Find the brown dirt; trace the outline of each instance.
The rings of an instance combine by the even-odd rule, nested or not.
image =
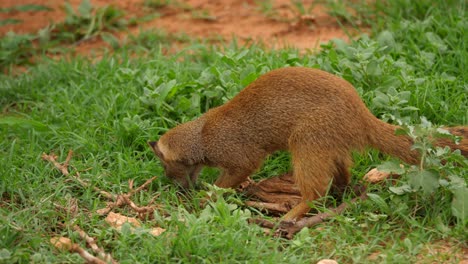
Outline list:
[[[139,31],[161,29],[170,34],[183,33],[193,38],[215,42],[221,40],[229,42],[235,38],[240,44],[246,44],[250,42],[261,42],[271,48],[293,47],[303,50],[314,50],[322,43],[335,38],[349,39],[334,17],[328,15],[324,7],[319,5],[315,6],[309,14],[302,15],[292,6],[291,1],[283,0],[273,1],[272,9],[275,13],[271,15],[266,14],[254,0],[238,1],[234,0],[216,1],[199,0],[177,1],[172,1],[167,5],[157,9],[151,8],[144,4],[145,0],[129,0],[123,1],[101,0],[91,0],[93,7],[102,7],[106,5],[113,5],[126,11],[126,18],[135,17],[141,17],[158,12],[160,16],[134,26],[129,27],[125,32],[118,32],[117,37],[122,41],[130,34],[138,35]],[[65,0],[1,0],[0,9],[20,5],[31,4],[44,5],[54,9],[50,11],[16,12],[0,13],[0,20],[11,18],[23,20],[20,24],[5,25],[0,27],[0,36],[12,31],[19,33],[33,33],[52,24],[64,21],[66,15],[63,8]],[[102,49],[108,45],[98,38],[95,38],[72,46],[79,54],[92,54],[91,50]],[[70,4],[76,8],[83,0],[69,0]],[[310,6],[314,2],[305,0],[305,5]],[[351,29],[346,30],[350,32],[356,32]]]

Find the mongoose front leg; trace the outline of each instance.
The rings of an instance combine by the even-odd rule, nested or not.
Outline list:
[[[287,214],[282,217],[282,221],[295,221],[301,218],[310,211],[311,207],[309,206],[309,202],[305,201],[302,201],[288,212]]]
[[[248,169],[224,169],[222,173],[219,177],[215,182],[215,185],[222,188],[237,188],[242,182],[246,181],[248,177],[252,174],[253,171]]]
[[[252,171],[246,170],[231,170],[223,169],[221,174],[217,180],[215,181],[214,185],[221,188],[236,188],[250,176],[251,172]],[[200,205],[201,207],[205,207],[208,202],[208,201],[212,200],[212,196],[211,198],[210,195],[208,195],[200,201]]]

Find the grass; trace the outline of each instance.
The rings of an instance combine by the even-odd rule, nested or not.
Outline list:
[[[69,2],[64,3],[66,16],[64,22],[51,24],[51,25],[38,31],[36,34],[17,34],[13,32],[8,32],[4,37],[0,38],[0,71],[6,72],[14,65],[32,64],[32,57],[38,57],[42,54],[47,53],[62,52],[61,48],[65,44],[77,43],[95,37],[100,37],[115,49],[119,48],[119,41],[113,34],[113,32],[124,29],[129,24],[138,22],[138,19],[125,20],[123,11],[112,6],[107,6],[100,8],[94,8],[89,0],[83,0],[75,11]],[[47,11],[51,10],[49,7],[40,5],[21,5],[8,8],[4,8],[1,12],[24,12]],[[13,19],[1,20],[0,25],[15,23],[23,23],[25,22]]]
[[[133,197],[136,203],[146,205],[155,194],[162,208],[156,211],[154,220],[144,222],[144,227],[160,226],[168,230],[157,238],[143,232],[118,232],[107,225],[102,217],[92,213],[105,206],[104,201],[92,188],[84,188],[75,182],[67,180],[49,164],[41,160],[41,153],[55,152],[63,162],[70,148],[75,153],[71,163],[91,185],[115,193],[128,192],[127,180],[133,179],[138,186],[154,175],[164,175],[162,168],[146,146],[146,141],[157,137],[178,123],[195,118],[210,108],[224,103],[260,75],[274,68],[299,65],[320,68],[339,75],[353,83],[363,99],[375,115],[391,122],[403,121],[411,125],[420,124],[422,115],[435,124],[444,125],[468,124],[467,88],[466,7],[464,1],[398,1],[400,5],[376,7],[373,34],[348,45],[339,40],[323,46],[320,53],[303,55],[294,50],[266,51],[254,45],[248,48],[232,45],[221,48],[194,45],[174,55],[164,56],[159,47],[144,46],[145,56],[133,57],[125,47],[95,63],[83,58],[66,61],[40,63],[21,76],[0,75],[0,262],[11,263],[48,263],[81,262],[79,256],[55,250],[49,242],[50,238],[57,235],[67,236],[84,245],[74,230],[60,227],[61,221],[70,222],[73,218],[56,210],[55,203],[64,206],[76,198],[80,209],[74,221],[117,259],[122,263],[313,263],[322,258],[333,258],[342,263],[405,263],[458,262],[467,246],[466,221],[454,216],[452,210],[452,193],[442,186],[429,195],[418,192],[398,194],[391,191],[392,183],[370,187],[371,199],[357,204],[331,221],[311,229],[305,229],[290,241],[266,236],[259,227],[247,223],[247,219],[258,212],[240,205],[241,196],[230,194],[218,194],[218,199],[202,209],[197,200],[207,192],[205,187],[183,194],[161,176],[147,190]],[[354,156],[353,183],[357,183],[366,171],[388,159],[373,151]],[[271,157],[255,178],[272,176],[288,171],[288,154],[280,153]],[[458,175],[466,189],[466,168],[440,166],[444,172]],[[213,169],[204,169],[201,181],[212,183],[218,172]],[[437,254],[430,253],[440,245],[450,248]],[[121,209],[123,213],[133,214],[130,210]],[[344,199],[354,198],[350,193]],[[403,179],[397,186],[405,184]]]

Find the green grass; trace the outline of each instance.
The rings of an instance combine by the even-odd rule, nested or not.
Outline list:
[[[107,6],[99,8],[94,8],[89,0],[83,0],[75,10],[70,3],[66,2],[64,6],[66,16],[64,21],[60,23],[54,23],[44,28],[33,34],[17,34],[13,32],[8,32],[4,37],[0,38],[0,71],[6,72],[11,70],[12,66],[33,64],[33,57],[36,56],[36,60],[41,54],[50,53],[59,53],[63,52],[63,45],[85,41],[95,37],[100,37],[112,47],[116,49],[120,47],[119,41],[113,34],[113,32],[124,29],[128,24],[135,24],[146,17],[128,20],[124,18],[124,11],[112,6]],[[47,11],[52,10],[46,6],[36,5],[20,5],[0,10],[0,12],[26,12]],[[13,19],[1,20],[0,25],[15,23],[24,23],[26,22]]]
[[[460,260],[460,251],[467,247],[466,222],[452,215],[452,193],[443,186],[428,196],[418,192],[397,194],[389,190],[390,183],[370,187],[371,199],[359,203],[331,221],[301,232],[291,241],[266,236],[259,227],[247,223],[247,218],[258,213],[240,205],[241,196],[230,194],[222,196],[205,208],[199,207],[199,199],[206,193],[206,187],[182,194],[164,178],[162,168],[145,144],[147,140],[154,139],[178,123],[195,118],[210,108],[224,103],[263,73],[275,68],[299,65],[320,68],[339,75],[353,83],[372,112],[381,118],[394,122],[400,120],[412,125],[420,123],[422,115],[435,124],[444,125],[468,124],[466,10],[465,1],[421,1],[417,4],[399,0],[400,4],[375,10],[374,33],[348,45],[340,41],[324,45],[319,53],[302,55],[294,50],[267,51],[255,46],[244,48],[234,45],[218,48],[195,44],[171,56],[162,55],[159,44],[152,49],[150,43],[163,43],[164,39],[142,36],[141,43],[145,43],[141,56],[134,57],[134,47],[125,47],[95,63],[83,58],[57,62],[46,60],[20,76],[0,76],[0,263],[56,263],[81,262],[79,256],[55,250],[48,240],[55,235],[66,236],[85,246],[76,233],[59,225],[61,221],[70,222],[72,217],[57,210],[54,204],[65,206],[71,199],[77,199],[80,210],[73,220],[121,263],[312,263],[323,258],[333,258],[342,263],[413,263],[420,259],[424,263]],[[91,185],[116,194],[128,191],[127,181],[133,178],[138,186],[154,175],[161,175],[146,191],[132,197],[137,204],[146,205],[155,194],[162,209],[156,211],[154,220],[145,222],[144,227],[160,226],[168,230],[158,238],[145,233],[117,232],[107,225],[94,211],[105,206],[105,200],[93,191],[65,178],[49,164],[41,160],[41,153],[55,152],[63,162],[70,148],[75,152],[71,163]],[[374,151],[355,156],[354,178],[353,183],[357,183],[366,171],[387,159]],[[272,156],[255,178],[274,176],[289,170],[288,155],[281,153]],[[466,167],[440,167],[440,171],[457,174],[466,188]],[[452,247],[436,258],[427,252],[442,241]],[[218,172],[213,169],[204,169],[200,180],[212,183]],[[133,214],[129,209],[119,209],[124,213]],[[354,195],[348,194],[343,199],[351,199]]]

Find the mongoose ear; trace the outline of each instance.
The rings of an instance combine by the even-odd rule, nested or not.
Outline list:
[[[158,157],[163,158],[164,158],[164,156],[159,149],[158,145],[158,141],[149,141],[147,142],[148,144],[152,150]]]
[[[147,142],[149,146],[153,149],[157,148],[157,141],[149,141]]]
[[[160,158],[164,160],[168,159],[167,158],[168,152],[165,147],[166,146],[160,146],[159,141],[147,141],[148,144],[156,155]]]

